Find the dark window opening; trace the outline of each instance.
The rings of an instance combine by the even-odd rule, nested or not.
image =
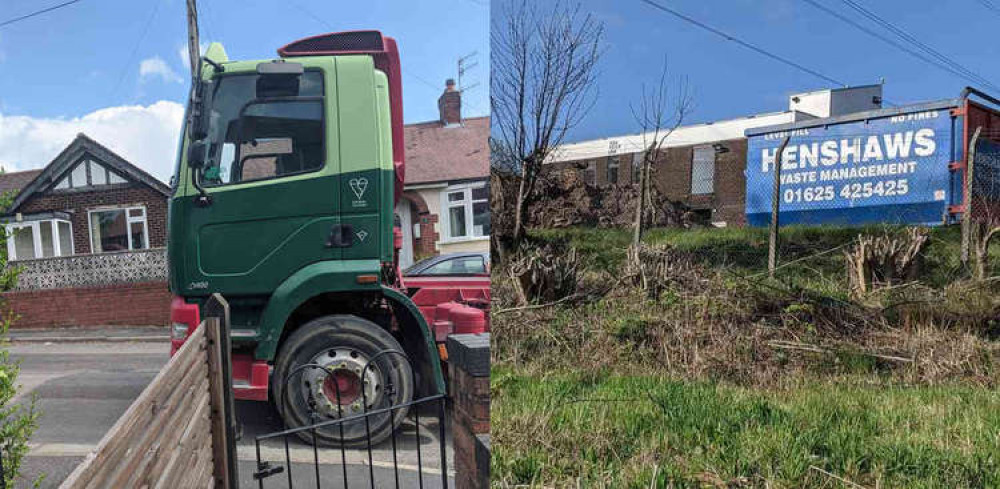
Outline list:
[[[211,143],[208,162],[200,175],[205,186],[215,186],[280,177],[318,170],[325,165],[324,120],[322,93],[322,73],[310,70],[301,77],[298,97],[255,100],[257,75],[237,75],[220,78],[213,98],[212,121],[208,139]]]
[[[617,184],[618,181],[620,162],[619,156],[615,155],[608,157],[607,162],[606,175],[608,184]]]

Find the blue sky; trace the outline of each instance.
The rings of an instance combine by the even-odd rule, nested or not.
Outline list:
[[[688,121],[702,122],[786,109],[789,93],[831,87],[830,83],[785,66],[635,0],[582,0],[582,8],[605,22],[607,49],[600,69],[598,101],[584,122],[567,137],[571,141],[638,131],[628,105],[637,102],[640,83],[656,84],[665,57],[671,74],[687,76],[695,98],[695,110]],[[801,0],[657,0],[667,6],[850,85],[870,84],[885,78],[884,99],[899,104],[924,100],[955,97],[968,82],[942,71],[872,37]],[[862,5],[966,67],[1000,86],[1000,12],[990,11],[978,0],[921,1],[891,0],[855,0]],[[819,0],[819,2],[858,21],[863,19],[839,0]]]
[[[187,92],[185,0],[81,0],[75,4],[0,29],[0,165],[9,170],[36,168],[45,165],[77,132],[85,131],[164,180],[168,176],[174,157],[178,128]],[[437,98],[444,89],[444,79],[456,76],[457,58],[478,51],[479,66],[466,73],[467,81],[482,83],[465,94],[464,111],[466,116],[485,115],[488,110],[489,9],[486,0],[444,0],[351,2],[310,0],[200,0],[201,41],[222,41],[231,59],[273,58],[278,47],[299,38],[335,30],[378,29],[398,40],[403,64],[404,117],[407,123],[437,119]],[[60,2],[56,0],[3,0],[0,22]]]

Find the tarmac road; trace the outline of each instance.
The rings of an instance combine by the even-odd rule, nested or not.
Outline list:
[[[16,342],[10,345],[11,357],[21,361],[20,383],[24,386],[16,402],[25,403],[33,395],[42,414],[38,429],[32,439],[32,448],[21,469],[25,486],[44,473],[43,488],[56,487],[93,448],[167,361],[169,347],[166,342],[108,341],[101,336],[100,341],[48,342]],[[284,429],[270,404],[239,401],[237,405],[237,418],[243,426],[243,437],[238,443],[240,488],[259,487],[252,477],[256,464],[255,436]],[[391,445],[389,441],[373,448],[370,473],[367,450],[346,450],[348,487],[370,487],[369,473],[375,474],[375,487],[392,487],[396,484]],[[421,416],[420,441],[424,487],[441,487],[439,429],[436,416]],[[411,417],[397,434],[397,461],[400,487],[414,487],[417,483],[418,471],[416,430]],[[289,450],[293,487],[317,487],[313,448],[297,439],[289,438]],[[315,456],[319,459],[319,476],[323,487],[343,487],[344,472],[340,449],[320,449]],[[275,465],[284,465],[285,451],[282,439],[273,439],[261,443],[261,458]],[[263,480],[265,488],[289,488],[287,471]],[[447,443],[449,486],[454,478],[450,435]]]

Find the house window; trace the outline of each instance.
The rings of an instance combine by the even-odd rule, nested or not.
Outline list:
[[[594,186],[596,183],[596,161],[588,161],[583,171],[584,184]]]
[[[607,162],[606,175],[608,184],[618,184],[619,162],[619,156],[614,155],[608,157]]]
[[[447,188],[442,194],[443,210],[445,224],[444,234],[445,240],[458,240],[488,237],[490,232],[489,187],[484,183],[462,186],[455,186]]]
[[[640,183],[641,172],[643,161],[644,153],[642,152],[632,154],[631,173],[631,183],[636,184]]]
[[[49,219],[7,224],[6,230],[11,239],[8,239],[8,256],[11,261],[18,260],[24,260],[72,255],[74,253],[71,222],[59,219]]]
[[[89,160],[85,160],[80,162],[57,183],[54,188],[59,189],[82,188],[92,186],[96,186],[125,183],[126,181],[116,173],[108,169],[99,163]]]
[[[714,192],[715,151],[711,146],[694,148],[692,159],[691,190],[691,194],[710,194]]]
[[[144,249],[149,247],[148,238],[148,228],[146,218],[146,212],[144,207],[120,208],[93,210],[89,211],[89,218],[91,237],[92,251],[96,253]]]

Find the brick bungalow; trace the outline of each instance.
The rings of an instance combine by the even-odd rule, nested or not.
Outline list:
[[[442,253],[489,250],[490,217],[489,204],[489,117],[461,118],[461,93],[456,89],[452,80],[447,80],[445,92],[438,98],[439,120],[406,125],[404,129],[406,148],[407,167],[405,191],[396,208],[396,214],[403,233],[403,247],[400,254],[401,265],[405,267],[421,258]]]
[[[44,169],[0,174],[0,190],[17,192],[9,210],[0,217],[13,236],[8,244],[9,260],[15,261],[83,254],[147,249],[165,246],[167,197],[170,191],[168,186],[84,134],[80,134]]]
[[[0,174],[0,190],[14,196],[9,210],[0,216],[10,236],[7,247],[9,259],[22,268],[18,288],[4,295],[13,311],[21,316],[17,327],[43,327],[72,325],[165,324],[170,297],[166,285],[165,253],[168,186],[84,134],[80,134],[43,169]],[[108,307],[124,295],[128,296],[129,308]]]

